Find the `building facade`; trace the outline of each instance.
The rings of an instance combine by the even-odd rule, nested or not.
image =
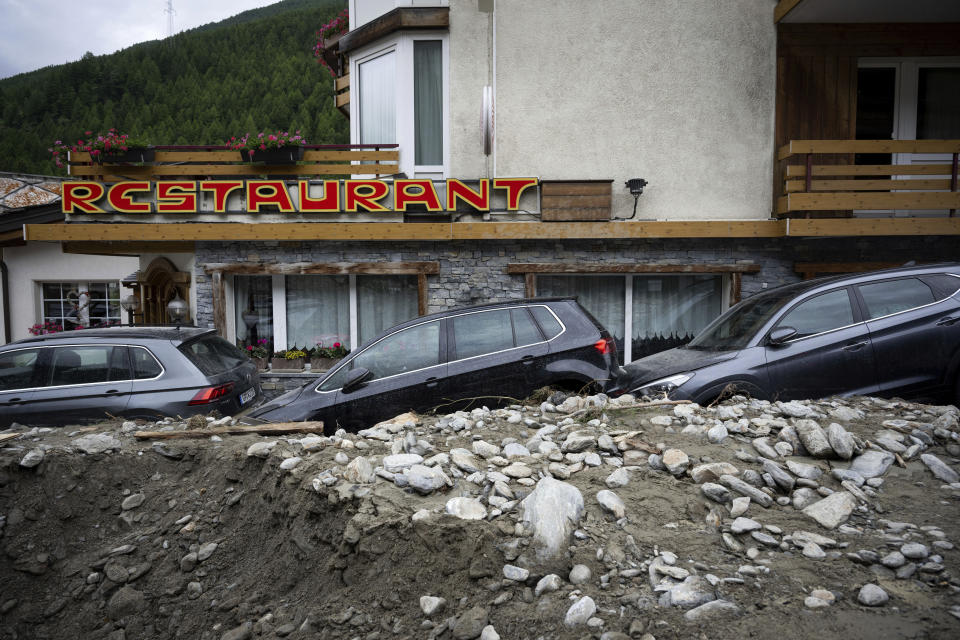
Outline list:
[[[350,30],[327,44],[338,106],[351,123],[350,149],[310,148],[300,166],[250,169],[182,169],[179,178],[195,196],[180,213],[162,211],[156,185],[173,174],[147,167],[133,176],[148,185],[135,199],[147,209],[130,214],[103,197],[91,211],[67,210],[67,224],[27,227],[27,238],[63,240],[71,251],[93,254],[138,253],[141,273],[154,269],[153,296],[189,299],[192,319],[242,344],[267,338],[274,350],[339,342],[352,348],[396,322],[435,310],[534,295],[575,295],[613,332],[625,361],[679,344],[744,295],[813,275],[960,258],[956,154],[960,149],[960,6],[938,2],[829,2],[825,0],[692,0],[685,2],[616,0],[589,5],[572,0],[547,3],[485,0],[350,0]],[[220,201],[212,182],[233,171],[242,184]],[[75,176],[112,184],[106,169],[84,168],[78,155]],[[156,167],[176,159],[177,149],[158,151]],[[264,175],[284,181],[282,188],[252,182]],[[500,180],[526,180],[516,195]],[[235,168],[233,156],[211,155],[212,160]],[[177,284],[163,290],[165,273]]]

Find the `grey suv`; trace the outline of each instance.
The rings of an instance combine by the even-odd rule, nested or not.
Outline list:
[[[757,398],[783,400],[841,395],[875,395],[951,399],[960,404],[960,264],[940,264],[810,280],[772,289],[744,300],[711,323],[687,345],[642,358],[627,365],[612,393],[667,394],[672,398],[708,402],[736,388]]]
[[[0,347],[0,427],[15,422],[28,425],[60,425],[102,420],[112,416],[154,419],[164,416],[185,416],[217,410],[229,416],[263,400],[255,365],[244,353],[209,330],[193,328],[154,327],[112,327],[50,334],[23,340]]]

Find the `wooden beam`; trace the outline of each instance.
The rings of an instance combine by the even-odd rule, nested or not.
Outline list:
[[[661,274],[684,273],[730,273],[759,272],[761,266],[753,264],[658,264],[654,263],[602,264],[554,263],[511,263],[506,266],[506,273],[513,274],[541,273],[548,274],[583,274],[598,273],[621,274]]]
[[[359,241],[380,240],[398,241],[409,240],[447,240],[451,238],[450,223],[378,223],[350,222],[338,223],[295,222],[291,223],[152,223],[52,224],[26,225],[27,240],[101,241],[106,238],[115,241],[206,241],[235,240],[258,241],[351,240]]]
[[[774,24],[778,23],[803,0],[779,0],[774,9]]]
[[[264,274],[279,275],[339,275],[358,274],[375,275],[426,274],[435,275],[439,273],[439,262],[433,261],[423,262],[373,262],[351,263],[213,263],[204,265],[206,273],[226,273],[236,275]]]
[[[335,79],[335,90],[338,91],[349,88],[350,84],[350,74],[346,74],[342,76]]]
[[[810,262],[798,262],[794,264],[794,271],[803,274],[818,274],[857,273],[878,270],[902,266],[902,262],[844,262],[830,263],[822,262],[818,263]]]
[[[800,154],[825,154],[836,153],[840,154],[861,153],[956,153],[960,152],[960,140],[793,140],[778,149],[778,161]]]
[[[462,240],[547,239],[562,239],[566,238],[587,239],[672,238],[749,237],[781,237],[785,230],[781,221],[772,220],[719,221],[713,220],[687,220],[681,221],[583,222],[471,222],[453,223],[451,239]]]
[[[787,196],[787,212],[800,211],[863,210],[885,210],[889,209],[922,210],[953,209],[960,208],[960,192],[878,193],[864,192],[862,193],[792,193]]]
[[[536,274],[531,272],[525,272],[525,296],[529,298],[536,297]]]
[[[196,176],[280,176],[293,175],[298,176],[376,174],[388,175],[398,172],[398,164],[309,164],[287,165],[227,164],[214,165],[210,164],[200,164],[137,166],[124,167],[112,166],[103,167],[91,165],[75,166],[71,167],[71,175],[79,177],[95,177],[102,182],[116,182],[134,179],[146,180],[155,177]],[[119,169],[123,172],[120,176]]]
[[[832,236],[844,237],[859,236],[960,235],[960,218],[934,217],[925,217],[921,218],[844,218],[790,219],[788,236],[793,237],[809,237]]]
[[[24,231],[22,228],[2,233],[0,233],[0,247],[5,246],[21,246],[25,244],[24,235]]]
[[[951,175],[952,166],[948,164],[889,165],[812,165],[812,176],[853,176],[862,175],[866,176],[895,175],[925,175],[934,176]],[[803,165],[787,165],[786,177],[806,177],[806,167]]]
[[[595,195],[600,196],[605,195],[609,197],[612,190],[612,180],[584,181],[553,181],[543,180],[540,185],[542,196],[586,196]]]
[[[742,272],[734,272],[730,274],[730,302],[731,306],[740,302],[742,298]]]
[[[863,180],[812,180],[811,185],[812,191],[827,192],[854,191],[882,191],[905,190],[949,190],[951,181],[947,179],[913,179],[879,180],[865,179]],[[805,180],[788,180],[785,185],[787,193],[804,192],[806,187]]]
[[[421,271],[417,273],[418,299],[418,313],[420,316],[427,315],[428,309],[428,298],[427,271]],[[439,270],[439,263],[432,263],[437,265],[437,273]]]
[[[226,337],[227,333],[226,316],[226,305],[225,284],[222,276],[222,272],[214,272],[210,274],[211,280],[213,315],[214,325],[220,337]]]
[[[338,109],[344,107],[350,103],[350,92],[346,90],[346,92],[335,95],[335,105]]]
[[[138,256],[143,253],[191,253],[195,251],[195,242],[137,242],[131,241],[123,242],[102,241],[104,242],[62,242],[62,253],[97,255]]]
[[[449,29],[449,7],[399,7],[341,36],[338,42],[340,52],[344,54],[377,40],[402,29]]]
[[[176,431],[137,431],[133,433],[134,437],[141,440],[146,439],[191,439],[208,438],[213,435],[274,435],[296,433],[324,433],[323,421],[306,421],[304,422],[295,422],[279,423],[250,426],[228,426],[203,429]]]

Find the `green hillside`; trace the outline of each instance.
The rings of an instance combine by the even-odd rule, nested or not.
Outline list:
[[[54,140],[72,141],[88,132],[106,131],[112,127],[155,144],[222,144],[229,136],[272,129],[301,130],[311,144],[348,143],[350,123],[334,108],[331,74],[311,57],[316,31],[346,6],[346,0],[288,0],[158,41],[142,43],[110,55],[85,55],[81,60],[0,80],[0,171],[60,175],[47,150]]]

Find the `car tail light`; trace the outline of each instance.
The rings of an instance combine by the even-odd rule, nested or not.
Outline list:
[[[198,405],[211,403],[224,397],[229,394],[235,384],[231,382],[226,384],[199,390],[194,397],[190,400],[189,405]]]
[[[609,354],[611,351],[611,345],[612,341],[602,338],[594,344],[594,348],[595,348],[602,354]]]

